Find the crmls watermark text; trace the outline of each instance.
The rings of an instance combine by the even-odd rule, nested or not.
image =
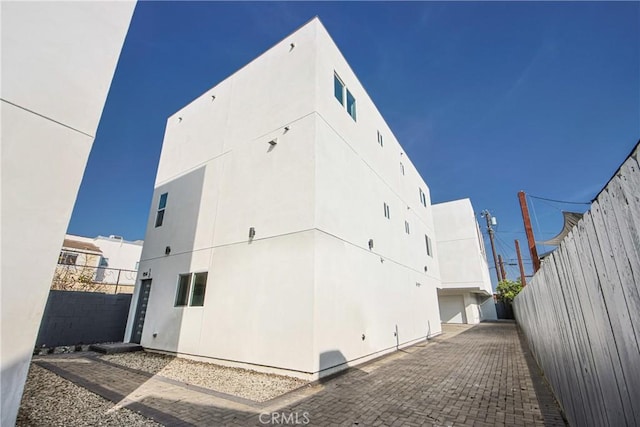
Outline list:
[[[261,424],[286,425],[305,425],[309,424],[310,420],[308,412],[301,412],[303,413],[295,412],[273,412],[271,413],[261,413],[259,416],[259,420]]]

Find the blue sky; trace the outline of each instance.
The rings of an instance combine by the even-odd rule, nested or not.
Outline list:
[[[138,2],[109,93],[69,227],[69,233],[90,236],[116,234],[130,240],[143,239],[167,117],[301,26],[314,16],[318,15],[430,188],[433,203],[470,197],[477,213],[488,208],[498,220],[497,234],[498,250],[507,259],[515,259],[513,239],[518,238],[526,252],[526,244],[517,197],[518,190],[546,198],[571,201],[590,201],[602,188],[640,138],[640,2],[285,2]],[[585,210],[587,205],[567,205],[529,199],[534,229],[539,240],[554,236],[562,227],[561,210]],[[507,266],[508,276],[515,278],[517,266]]]

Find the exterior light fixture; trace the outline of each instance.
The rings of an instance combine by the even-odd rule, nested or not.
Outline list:
[[[179,122],[183,121],[182,120],[182,117],[178,117]]]
[[[294,49],[295,47],[295,43],[290,43],[290,51]]]
[[[213,102],[216,98],[216,96],[215,95],[211,95],[211,99]]]
[[[269,143],[271,146],[275,146],[277,143],[277,138],[275,138],[271,140],[270,139]]]
[[[284,131],[285,133],[289,131],[290,129],[290,127],[289,126],[285,126],[284,129]]]
[[[369,239],[368,244],[369,249],[372,250],[374,245],[373,239]]]
[[[170,246],[166,246],[165,249],[165,255],[169,255],[171,253],[171,249]]]
[[[425,274],[428,270],[428,268],[425,264],[424,268]]]
[[[363,341],[367,338],[366,337],[365,334],[362,334],[362,337],[361,337]]]
[[[380,257],[380,262],[383,263],[384,263],[384,258],[382,257]]]
[[[249,239],[253,239],[255,236],[255,229],[254,227],[250,227],[249,232]]]

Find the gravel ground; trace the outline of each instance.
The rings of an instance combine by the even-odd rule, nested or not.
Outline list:
[[[128,426],[161,426],[159,424],[125,408],[108,412],[115,404],[85,389],[70,382],[47,370],[36,365],[32,364],[27,378],[16,425],[20,427],[27,426]]]
[[[200,362],[148,352],[136,352],[101,356],[104,360],[121,365],[213,390],[260,402],[268,400],[300,387],[308,382],[291,377],[262,373],[245,369],[224,367],[210,363]]]

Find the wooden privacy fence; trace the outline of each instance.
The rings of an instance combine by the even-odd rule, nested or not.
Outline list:
[[[638,162],[639,144],[596,198],[590,209],[551,255],[547,257],[529,285],[514,300],[515,317],[527,338],[530,348],[562,407],[570,424],[576,426],[640,426],[640,166]]]

